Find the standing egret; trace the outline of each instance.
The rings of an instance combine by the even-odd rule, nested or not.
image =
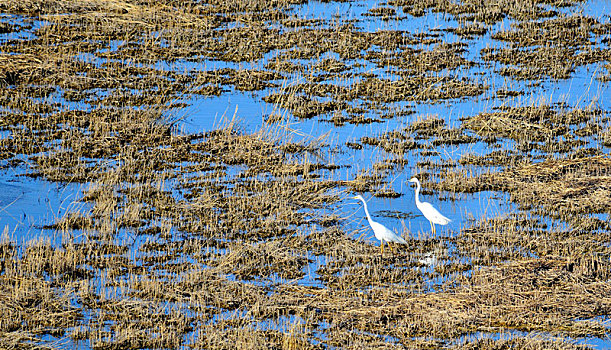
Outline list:
[[[419,181],[415,176],[408,181],[411,182],[416,183],[417,187],[415,192],[415,196],[416,206],[429,221],[431,225],[432,231],[435,236],[436,232],[434,224],[445,225],[452,221],[444,216],[428,202],[421,202],[419,199],[419,193],[421,189],[421,185]]]
[[[360,194],[352,198],[357,199],[362,201],[364,205],[364,209],[369,223],[371,227],[374,232],[375,236],[381,243],[381,254],[383,255],[384,242],[387,242],[391,249],[391,252],[395,253],[394,252],[389,242],[393,242],[403,244],[408,244],[404,239],[393,232],[383,225],[377,222],[373,221],[368,211],[367,204],[365,200]]]

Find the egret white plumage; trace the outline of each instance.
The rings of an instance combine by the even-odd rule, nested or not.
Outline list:
[[[447,224],[452,221],[443,215],[435,208],[431,204],[427,202],[421,202],[419,198],[419,193],[421,189],[421,185],[419,181],[415,176],[408,181],[416,184],[415,199],[417,208],[418,208],[429,222],[430,222],[433,234],[436,234],[435,224],[443,225]]]
[[[383,225],[377,222],[373,221],[368,211],[367,204],[365,200],[360,194],[352,198],[357,199],[362,201],[364,205],[364,209],[369,223],[371,227],[374,232],[375,237],[381,242],[381,254],[383,254],[384,242],[387,242],[394,254],[394,252],[390,243],[391,242],[403,244],[407,244],[407,242],[401,237],[393,232],[389,229]]]

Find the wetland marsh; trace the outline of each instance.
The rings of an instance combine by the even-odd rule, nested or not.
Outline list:
[[[278,0],[187,1],[7,0],[0,2],[0,208],[0,349],[66,348],[121,349],[146,348],[240,348],[307,349],[332,348],[581,349],[609,347],[611,304],[611,121],[611,5],[604,1],[531,0],[505,1],[390,0],[385,2]],[[373,217],[408,241],[381,254],[360,204],[351,197],[362,194]],[[453,221],[434,234],[414,203],[413,175],[422,180],[422,196]]]

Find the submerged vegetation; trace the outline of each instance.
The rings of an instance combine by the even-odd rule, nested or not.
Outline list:
[[[40,238],[25,242],[5,228],[0,241],[0,348],[25,349],[79,345],[99,349],[166,348],[363,348],[584,349],[583,339],[608,339],[611,308],[611,224],[611,176],[609,103],[553,101],[527,91],[589,70],[588,87],[608,84],[610,74],[609,21],[580,13],[581,1],[389,1],[378,6],[358,4],[361,15],[306,17],[307,1],[70,1],[10,0],[0,3],[0,162],[4,171],[41,181],[82,185],[68,211],[39,228]],[[397,198],[413,190],[394,186],[393,179],[404,171],[420,177],[424,191],[436,190],[453,201],[484,190],[505,194],[517,211],[493,217],[476,217],[444,236],[410,231],[407,213],[389,212],[405,223],[401,234],[408,243],[383,254],[365,238],[371,234],[346,216],[347,195],[362,192],[374,197]],[[241,126],[239,112],[204,132],[182,132],[183,112],[195,100],[232,94],[249,94],[275,108],[255,132]],[[314,120],[329,128],[393,125],[332,145],[333,135],[300,137],[293,124]],[[486,108],[452,120],[434,113],[420,113],[418,106],[453,105],[463,101],[488,101]],[[455,26],[397,31],[379,23],[399,23],[438,13],[451,18]],[[372,164],[361,166],[349,164],[361,153],[371,152]],[[485,39],[496,44],[474,50],[470,46]]]

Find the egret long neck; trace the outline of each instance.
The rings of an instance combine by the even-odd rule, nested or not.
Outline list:
[[[421,186],[419,181],[416,182],[417,188],[415,194],[415,200],[417,204],[419,204],[421,203],[419,199],[419,193],[421,189]]]
[[[373,221],[368,211],[367,203],[363,200],[362,199],[364,206],[364,210],[366,214],[368,220],[370,224],[373,222]]]

